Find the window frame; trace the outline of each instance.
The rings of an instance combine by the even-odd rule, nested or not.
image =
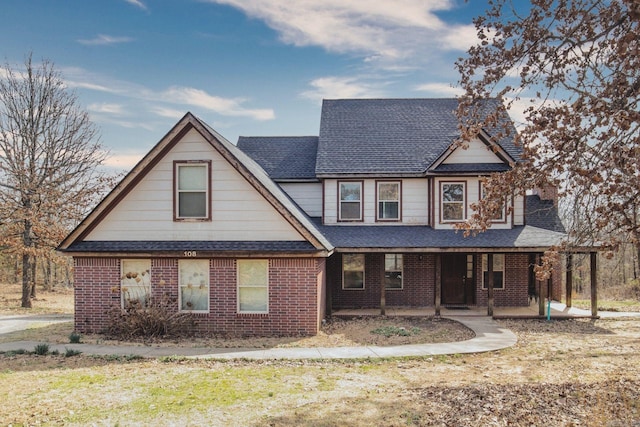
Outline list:
[[[401,221],[402,217],[402,181],[398,180],[376,180],[376,221],[383,222],[397,222]],[[397,185],[397,194],[398,196],[397,200],[384,200],[380,198],[380,186],[385,185],[392,184]],[[393,218],[385,218],[380,215],[380,203],[397,203],[397,217]]]
[[[346,180],[337,181],[337,191],[338,213],[338,222],[362,222],[364,218],[363,210],[364,206],[364,181]],[[359,201],[342,200],[342,184],[357,184],[359,187]],[[359,203],[359,218],[343,218],[342,211],[343,211],[342,206],[343,203]]]
[[[467,217],[467,181],[440,181],[440,223],[457,223],[465,221]],[[462,185],[462,201],[445,201],[444,198],[445,190],[444,192],[444,187],[450,185]],[[461,218],[449,219],[445,218],[445,204],[462,204],[461,214]]]
[[[238,314],[269,314],[269,310],[270,306],[269,302],[270,296],[270,282],[269,278],[270,270],[270,264],[268,259],[238,259],[236,262],[236,285],[237,305],[236,309]],[[241,284],[241,264],[256,262],[264,263],[266,270],[266,284]],[[241,306],[241,290],[244,288],[259,289],[263,288],[266,292],[265,310],[243,310]]]
[[[130,288],[140,288],[144,291],[141,295],[145,295],[146,300],[139,308],[147,308],[152,295],[151,276],[151,259],[138,259],[126,258],[120,260],[121,279],[120,282],[121,306],[122,310],[128,308],[127,302],[132,299],[125,296],[129,291]],[[124,271],[132,268],[124,266],[129,263],[145,263],[145,270],[141,271]],[[140,281],[136,280],[140,277]],[[139,295],[137,291],[135,295]],[[127,277],[127,275],[131,276],[133,277]]]
[[[493,253],[493,257],[494,271],[493,269],[494,277],[494,290],[502,290],[506,289],[506,285],[505,281],[506,275],[505,276],[506,264],[506,254],[502,253]],[[486,253],[481,255],[481,271],[482,289],[484,290],[488,289],[487,284],[485,278],[485,274],[488,273],[488,257]],[[497,258],[502,256],[502,270],[496,268]],[[495,275],[499,273],[501,277],[501,287],[496,286],[497,281],[496,281]]]
[[[365,290],[366,270],[366,258],[365,254],[361,253],[353,253],[351,254],[343,254],[341,262],[342,284],[342,289],[350,291],[354,290],[358,291]],[[362,272],[362,281],[361,286],[357,287],[350,286],[345,288],[345,271],[352,272]],[[362,263],[361,261],[362,269],[360,270],[345,270],[345,257],[362,257]]]
[[[501,216],[498,218],[492,218],[490,222],[498,224],[507,223],[506,207],[507,203],[507,199],[505,196],[501,212]],[[484,199],[485,195],[485,188],[484,184],[481,180],[480,183],[480,187],[479,191],[480,199]]]
[[[403,254],[393,253],[388,254],[384,254],[385,283],[385,290],[404,290],[403,270],[404,272],[404,258]],[[388,278],[388,273],[395,273],[399,271],[400,287],[390,287],[388,282],[389,276]],[[387,269],[387,256],[394,256],[395,260],[395,265],[397,266],[398,257],[400,257],[400,269],[395,268],[393,269]]]
[[[180,222],[181,221],[211,221],[212,216],[211,213],[212,207],[211,184],[212,179],[211,162],[210,160],[181,160],[173,162],[173,215],[174,221]],[[206,180],[204,192],[205,192],[205,216],[180,216],[180,192],[188,192],[188,190],[179,190],[179,178],[180,168],[185,167],[193,167],[195,166],[200,167],[204,166],[206,170],[205,174]],[[196,192],[203,192],[200,190]]]
[[[210,283],[211,264],[209,259],[178,259],[178,307],[180,312],[189,313],[210,313],[211,286]],[[191,283],[183,284],[184,280],[183,269],[185,265],[192,264],[196,264],[194,263],[203,264],[196,269],[201,269],[207,271],[204,275],[206,282],[204,286],[207,290],[206,295],[206,309],[187,309],[183,308],[183,298],[184,292],[183,288],[187,288],[195,286]],[[201,288],[204,284],[199,284],[198,287]],[[203,267],[206,262],[206,269]]]

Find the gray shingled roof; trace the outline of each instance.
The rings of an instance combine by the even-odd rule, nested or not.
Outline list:
[[[108,253],[119,252],[134,253],[190,251],[211,252],[252,252],[256,251],[277,253],[282,252],[309,253],[317,251],[312,244],[306,241],[80,241],[72,243],[66,251],[73,252],[101,252]]]
[[[263,168],[273,180],[309,180],[316,179],[315,171],[318,137],[314,136],[288,137],[248,137],[240,136],[237,146]]]
[[[479,250],[485,248],[508,250],[544,249],[559,243],[565,234],[530,226],[517,226],[511,229],[490,229],[475,236],[465,237],[461,231],[447,230],[437,230],[427,226],[319,226],[320,230],[335,247],[339,251],[362,249],[374,250],[379,249],[418,249],[438,251],[448,249],[461,249],[466,248]]]
[[[343,100],[324,100],[322,109],[316,168],[316,175],[327,176],[345,174],[412,175],[424,174],[430,166],[459,136],[458,119],[454,114],[459,102],[455,99],[347,99]],[[512,138],[503,138],[500,142],[503,149],[517,161],[520,157],[521,149],[514,144]],[[487,108],[502,108],[498,100],[485,100]]]
[[[562,223],[558,214],[557,208],[552,200],[542,200],[536,195],[528,195],[525,200],[526,206],[525,216],[527,225],[562,233],[566,232],[564,225]]]

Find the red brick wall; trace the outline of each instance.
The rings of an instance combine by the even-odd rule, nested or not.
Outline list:
[[[528,282],[529,254],[513,254],[507,253],[505,256],[505,285],[504,289],[494,289],[494,306],[499,307],[508,307],[525,306],[529,305],[528,294]],[[479,306],[488,306],[488,298],[487,289],[482,289],[482,267],[479,253],[476,257],[476,301]]]
[[[332,305],[333,309],[348,308],[375,308],[380,306],[380,296],[384,265],[384,253],[365,254],[365,284],[363,290],[349,289],[342,289],[342,254],[336,253],[327,260],[327,286],[331,286]],[[386,290],[385,294],[386,306],[394,306],[422,307],[434,305],[435,256],[431,254],[403,254],[403,289]]]
[[[234,336],[315,335],[318,330],[321,308],[318,303],[323,297],[317,294],[323,290],[324,260],[299,258],[269,260],[269,314],[237,314],[236,259],[210,259],[210,311],[205,314],[194,314],[196,332]],[[112,307],[120,305],[120,260],[108,258],[75,258],[75,326],[78,331],[86,333],[103,331],[107,325],[106,312]],[[151,269],[152,293],[165,292],[178,304],[178,259],[152,259]]]
[[[381,271],[383,267],[384,254],[365,254],[365,290],[342,290],[342,254],[338,253],[330,257],[327,261],[327,285],[330,289],[332,310],[338,310],[342,308],[376,308],[380,306],[380,287],[382,278]],[[394,306],[417,307],[433,306],[435,299],[435,254],[404,254],[403,290],[387,290],[385,294],[386,305],[390,307]],[[525,306],[529,305],[528,296],[528,254],[505,254],[505,289],[499,290],[494,290],[494,306]],[[476,287],[476,306],[487,306],[487,289],[482,289],[480,253],[476,257]]]

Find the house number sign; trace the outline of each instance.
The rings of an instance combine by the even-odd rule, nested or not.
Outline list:
[[[195,251],[184,251],[183,254],[184,257],[197,257],[197,251],[193,250]]]

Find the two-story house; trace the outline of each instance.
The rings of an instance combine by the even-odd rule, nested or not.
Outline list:
[[[176,310],[193,313],[202,332],[253,335],[315,335],[324,316],[339,308],[461,306],[486,306],[490,272],[493,280],[493,295],[495,306],[527,306],[540,287],[532,272],[540,254],[561,240],[565,233],[555,208],[554,194],[505,194],[505,206],[487,231],[468,238],[453,228],[471,215],[471,205],[483,196],[482,177],[507,170],[520,160],[521,150],[509,137],[497,140],[486,130],[462,147],[454,143],[459,135],[455,99],[364,99],[323,101],[319,137],[240,137],[236,147],[192,114],[187,114],[63,242],[59,249],[74,256],[76,305],[75,320],[78,331],[99,331],[107,326],[106,309],[135,300],[144,300],[150,292],[169,292],[178,300]],[[486,106],[500,109],[498,102],[489,100]]]

